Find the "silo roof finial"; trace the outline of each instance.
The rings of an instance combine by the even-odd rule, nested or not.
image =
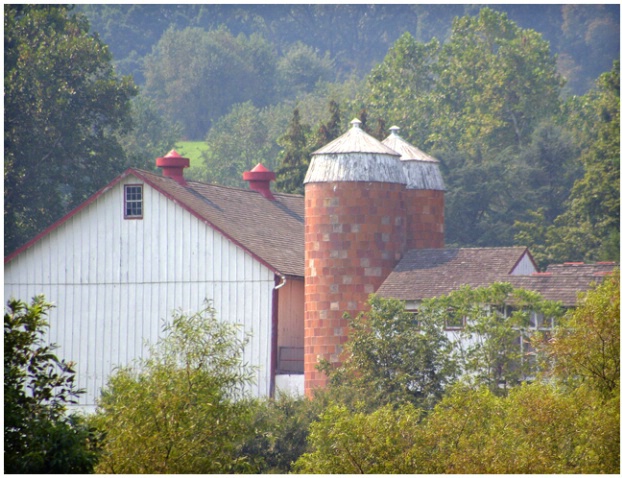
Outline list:
[[[391,134],[396,135],[398,135],[400,129],[399,127],[394,125],[395,126],[390,127],[389,131],[390,129]]]
[[[352,124],[354,128],[360,128],[360,126],[362,123],[358,118],[354,118],[351,122],[350,124]]]

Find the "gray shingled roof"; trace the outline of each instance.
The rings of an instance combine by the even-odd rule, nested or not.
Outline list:
[[[274,202],[265,198],[259,193],[251,190],[187,181],[187,187],[179,185],[176,181],[150,172],[134,170],[137,175],[141,176],[148,182],[200,218],[206,221],[279,273],[286,275],[304,277],[304,196],[274,193]]]
[[[617,266],[613,262],[579,266],[566,264],[549,266],[546,273],[538,273],[531,275],[509,275],[526,250],[522,247],[510,247],[508,248],[471,248],[410,250],[378,290],[378,294],[385,297],[392,297],[402,300],[415,301],[447,294],[465,285],[473,287],[487,286],[495,282],[508,282],[518,287],[539,292],[545,299],[559,301],[566,306],[574,306],[576,302],[577,292],[588,290],[593,283],[598,283]]]
[[[425,249],[408,251],[400,262],[378,290],[378,294],[385,297],[392,297],[402,300],[417,300],[444,295],[465,285],[476,287],[487,285],[497,281],[507,281],[510,274],[519,261],[526,252],[526,247],[508,247],[506,248],[465,248]]]

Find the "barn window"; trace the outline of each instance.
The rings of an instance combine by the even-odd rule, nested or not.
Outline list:
[[[143,185],[125,185],[124,190],[124,219],[142,219],[143,215]]]

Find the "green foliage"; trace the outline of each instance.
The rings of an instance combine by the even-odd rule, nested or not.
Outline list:
[[[496,394],[506,394],[508,389],[535,376],[538,371],[538,363],[527,352],[531,353],[530,344],[539,333],[535,327],[535,320],[540,320],[546,325],[560,318],[563,312],[560,304],[544,300],[538,293],[514,287],[507,283],[495,283],[488,287],[472,288],[465,286],[447,295],[422,301],[420,315],[438,316],[443,323],[450,323],[456,319],[466,318],[465,325],[452,333],[452,340],[457,352],[457,360],[458,369],[464,380],[485,386]]]
[[[242,350],[246,341],[239,336],[237,327],[218,320],[213,308],[207,303],[204,309],[193,314],[175,313],[170,324],[163,327],[163,336],[151,349],[149,357],[137,362],[137,368],[122,368],[110,378],[91,423],[105,433],[104,453],[96,471],[111,473],[218,473],[254,471],[253,463],[240,453],[241,446],[250,431],[253,404],[244,396],[244,388],[250,382],[252,371],[242,363]]]
[[[4,473],[91,473],[97,461],[98,455],[97,437],[93,430],[85,426],[79,416],[67,414],[67,404],[76,403],[76,399],[81,392],[75,388],[73,364],[60,361],[53,353],[55,345],[47,345],[45,330],[48,325],[45,318],[52,306],[41,296],[36,296],[29,305],[17,300],[9,300],[4,319]]]
[[[67,6],[28,5],[24,6],[7,6],[4,11],[5,66],[4,71],[5,93],[5,134],[4,138],[5,190],[5,254],[12,251],[80,203],[122,171],[126,165],[124,154],[117,135],[130,126],[130,99],[137,92],[130,78],[118,78],[113,70],[109,50],[98,38],[89,34],[89,25],[84,16],[72,14]]]
[[[536,294],[503,284],[477,289],[464,288],[449,296],[427,301],[421,306],[418,321],[427,315],[446,320],[466,313],[472,319],[461,337],[470,339],[458,358],[464,378],[450,387],[432,410],[425,411],[409,403],[389,403],[370,412],[363,403],[353,407],[346,402],[324,403],[324,411],[310,429],[308,451],[295,462],[294,470],[303,473],[421,473],[429,474],[592,473],[619,473],[620,463],[619,272],[585,295],[576,310],[568,313],[568,319],[557,326],[553,341],[534,336],[533,343],[549,364],[548,375],[534,374],[530,379],[499,394],[497,368],[504,369],[511,343],[504,342],[507,329],[500,322],[513,326],[511,330],[523,332],[529,317],[522,310],[536,310],[545,317],[557,317],[560,312],[557,304],[544,301]],[[507,315],[509,305],[515,311],[502,321],[500,311]],[[386,308],[388,320],[400,311]],[[387,349],[394,344],[397,334],[388,339]]]
[[[545,211],[534,211],[530,220],[517,222],[517,239],[533,247],[535,257],[544,263],[569,261],[578,257],[588,260],[608,260],[619,261],[620,197],[620,118],[619,63],[615,63],[611,71],[602,75],[596,88],[584,97],[568,101],[565,111],[569,127],[577,139],[577,144],[582,150],[579,160],[584,172],[582,177],[570,176],[575,181],[564,205],[564,210],[551,220]]]
[[[429,415],[424,415],[410,404],[396,408],[386,406],[369,414],[348,410],[345,406],[330,406],[311,427],[309,438],[310,451],[297,460],[294,469],[301,473],[423,473],[427,474],[594,473],[617,473],[619,469],[619,395],[602,406],[584,388],[566,394],[547,383],[534,383],[514,388],[507,397],[497,397],[486,388],[474,389],[460,385],[451,390]]]
[[[205,141],[210,147],[203,153],[204,167],[203,173],[199,179],[209,182],[229,186],[246,187],[247,183],[242,178],[243,172],[249,171],[259,163],[272,170],[276,167],[274,159],[278,147],[270,133],[269,126],[271,110],[267,109],[260,110],[250,102],[234,105],[230,113],[219,119],[210,130]]]
[[[585,383],[589,389],[598,391],[605,399],[619,393],[620,381],[620,282],[618,269],[614,276],[609,277],[599,286],[580,296],[579,305],[576,309],[568,312],[562,325],[557,331],[553,340],[545,347],[551,359],[552,372],[554,376],[570,383]]]
[[[300,398],[279,394],[278,398],[258,402],[255,409],[252,426],[255,431],[254,435],[249,437],[242,447],[241,453],[250,457],[258,464],[257,473],[278,473],[283,474],[291,472],[293,463],[307,450],[307,438],[311,423],[317,419],[324,404],[304,398]]]
[[[235,36],[225,28],[209,31],[194,27],[181,30],[170,28],[164,33],[151,54],[145,58],[145,93],[156,100],[163,114],[175,119],[182,124],[186,137],[193,139],[203,138],[216,120],[229,112],[232,105],[250,100],[259,107],[272,103],[275,92],[276,58],[272,46],[257,34],[247,37],[243,35]]]
[[[318,81],[329,81],[334,79],[334,65],[328,52],[322,57],[318,53],[318,51],[307,45],[301,42],[296,42],[287,49],[284,54],[278,61],[278,71],[280,79],[280,86],[283,96],[295,97],[302,92],[307,92],[312,91]]]
[[[429,128],[432,114],[431,93],[434,87],[434,66],[438,60],[440,45],[436,38],[425,44],[416,41],[410,33],[406,32],[391,47],[383,61],[373,69],[366,79],[369,90],[366,99],[368,106],[378,116],[400,126],[405,138],[422,148],[427,147],[427,140],[432,132]]]
[[[444,42],[451,34],[452,21],[455,17],[477,14],[483,5],[438,4],[300,5],[248,5],[226,4],[154,5],[144,4],[124,5],[94,5],[80,4],[77,8],[87,14],[94,28],[111,48],[118,68],[126,74],[132,73],[139,84],[143,83],[141,70],[143,56],[149,53],[164,31],[173,24],[179,29],[194,25],[210,31],[224,24],[233,32],[258,33],[276,45],[290,45],[301,42],[318,51],[320,57],[328,51],[335,60],[335,71],[340,75],[347,75],[353,72],[365,73],[381,60],[389,47],[404,32],[409,31],[417,41],[428,42],[433,36]],[[531,28],[542,33],[551,44],[561,72],[568,80],[570,94],[582,94],[589,89],[591,83],[619,54],[619,10],[616,5],[573,4],[569,5],[534,5],[498,4],[493,7],[505,13],[523,28]]]
[[[132,99],[131,106],[132,129],[121,134],[119,140],[123,147],[127,160],[127,165],[151,171],[156,169],[155,162],[156,158],[161,157],[171,150],[176,141],[181,137],[181,125],[160,114],[154,101],[142,94]]]
[[[361,474],[410,473],[417,472],[417,468],[407,455],[413,444],[419,441],[417,424],[422,412],[408,403],[395,411],[392,406],[387,405],[369,414],[349,411],[347,407],[340,405],[329,406],[321,415],[319,421],[312,424],[309,439],[312,451],[303,455],[295,464],[294,469],[298,473],[341,474]]]
[[[437,147],[462,151],[473,157],[486,156],[489,152],[500,151],[511,145],[521,146],[529,136],[539,121],[557,111],[561,84],[561,80],[556,71],[554,59],[550,54],[549,45],[538,32],[520,28],[505,15],[485,7],[476,17],[465,16],[454,21],[451,38],[441,49],[437,66],[438,78],[436,89],[439,101],[435,105],[436,117],[432,124],[434,132],[431,137]]]
[[[310,162],[310,149],[308,145],[309,137],[310,133],[309,126],[301,123],[299,109],[295,107],[292,118],[285,133],[279,140],[279,145],[283,148],[279,156],[280,166],[276,173],[277,177],[276,186],[279,191],[300,194],[304,193],[304,177]]]
[[[445,387],[456,378],[451,344],[443,332],[444,322],[437,314],[413,314],[405,310],[403,302],[393,299],[385,299],[371,295],[369,302],[369,311],[351,319],[349,338],[344,347],[346,358],[341,368],[333,371],[325,363],[324,368],[329,375],[331,392],[337,396],[346,397],[348,402],[362,406],[370,410],[389,403],[395,404],[412,403],[420,407],[431,408],[441,397]]]

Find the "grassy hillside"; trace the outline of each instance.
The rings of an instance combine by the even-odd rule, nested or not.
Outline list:
[[[204,161],[202,157],[202,153],[208,151],[209,148],[206,142],[202,141],[181,141],[176,143],[174,149],[182,156],[190,159],[190,166],[185,173],[185,177],[193,179],[200,180],[204,177]]]

